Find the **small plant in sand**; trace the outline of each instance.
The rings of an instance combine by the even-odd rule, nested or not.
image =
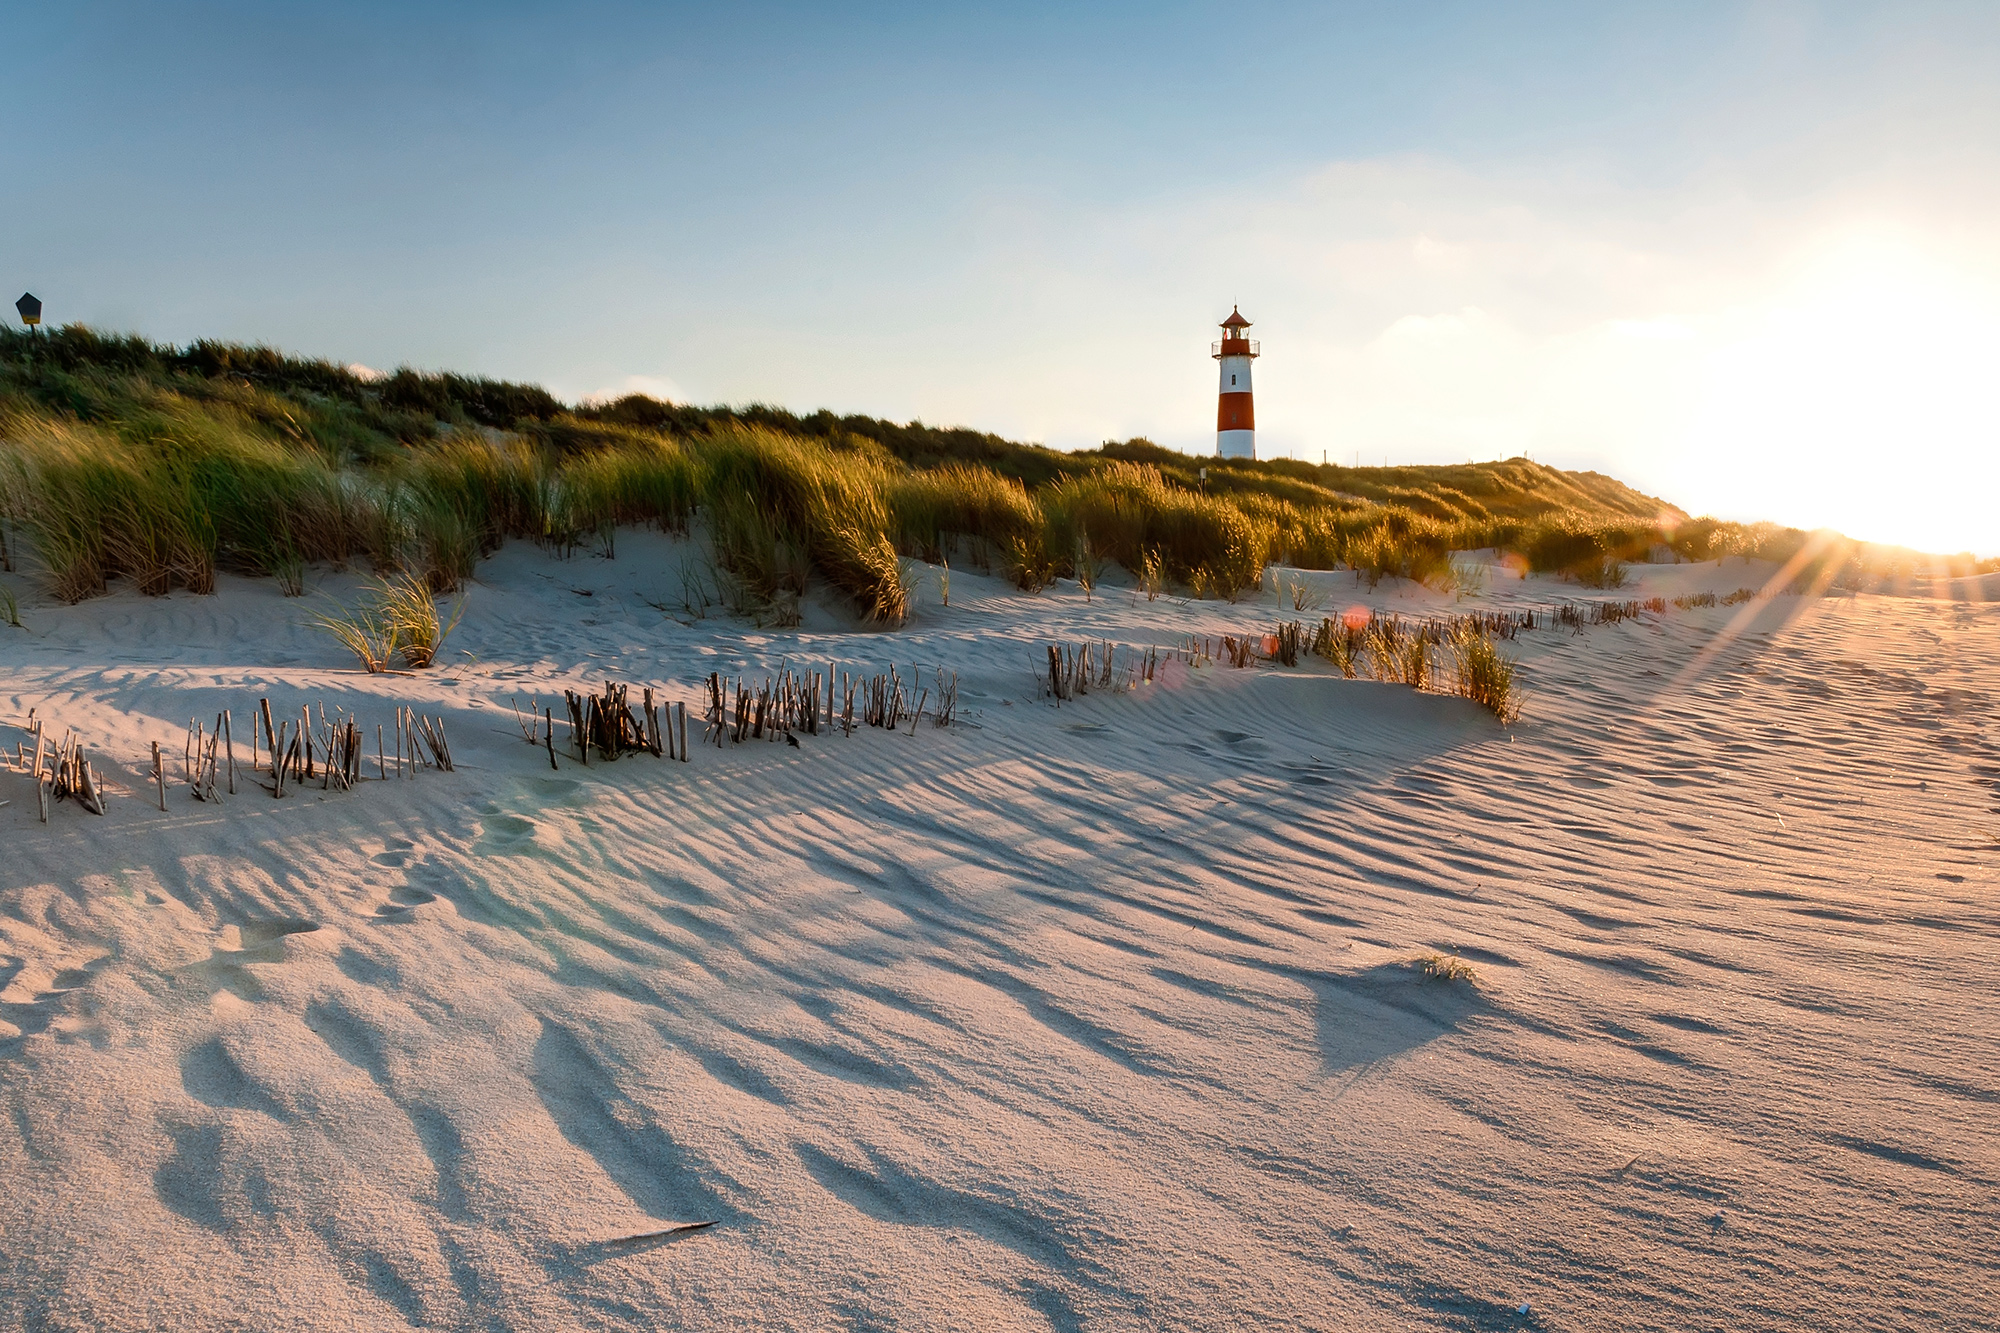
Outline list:
[[[1490,638],[1476,626],[1462,624],[1454,628],[1448,643],[1455,671],[1454,692],[1489,710],[1502,722],[1510,722],[1519,714],[1520,702],[1514,690],[1515,662],[1499,652]]]
[[[1409,965],[1424,981],[1451,983],[1455,982],[1476,983],[1476,973],[1471,964],[1456,956],[1433,952],[1418,957],[1410,961]]]
[[[366,602],[350,611],[336,603],[332,610],[313,614],[311,622],[329,633],[356,657],[365,671],[372,674],[387,671],[399,645],[399,627],[384,615],[379,605]]]
[[[0,621],[14,628],[22,628],[16,596],[10,588],[0,585]]]
[[[1576,568],[1575,577],[1578,582],[1588,587],[1602,589],[1616,589],[1624,586],[1627,580],[1627,568],[1626,563],[1607,555],[1590,559]]]
[[[380,614],[397,630],[401,655],[412,669],[422,669],[434,663],[446,640],[456,627],[465,610],[465,597],[459,595],[450,618],[441,620],[436,599],[425,581],[410,575],[380,581],[378,599]]]
[[[1365,612],[1358,615],[1351,612],[1339,618],[1322,618],[1313,640],[1312,652],[1337,667],[1347,679],[1356,677],[1368,616]]]
[[[1088,601],[1099,584],[1107,562],[1096,553],[1087,535],[1079,535],[1073,562],[1074,574]]]
[[[1301,613],[1323,609],[1327,602],[1327,592],[1311,582],[1294,576],[1286,576],[1282,590],[1295,612]]]
[[[1142,552],[1140,564],[1137,574],[1137,583],[1149,602],[1157,600],[1165,588],[1165,577],[1163,561],[1158,549],[1148,548]]]
[[[449,619],[440,618],[437,603],[427,584],[411,574],[377,581],[361,604],[351,610],[339,606],[314,616],[312,622],[330,633],[356,656],[366,672],[384,672],[398,653],[410,668],[421,669],[432,665],[463,613],[465,602],[461,595]]]
[[[1489,567],[1480,561],[1453,559],[1449,566],[1449,583],[1456,600],[1462,601],[1466,598],[1484,593],[1487,587]]]

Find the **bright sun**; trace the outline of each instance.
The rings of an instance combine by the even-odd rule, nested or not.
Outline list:
[[[2000,393],[2000,292],[1993,284],[1945,270],[1905,243],[1852,238],[1821,251],[1786,295],[1742,320],[1707,361],[1706,391],[1690,421],[1686,449],[1713,487],[1713,507],[1808,526],[1832,526],[1860,539],[1895,543],[1932,551],[2000,552]]]

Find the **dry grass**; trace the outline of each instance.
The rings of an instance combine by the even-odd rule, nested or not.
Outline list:
[[[403,660],[413,669],[421,669],[434,665],[445,643],[464,613],[466,602],[462,594],[457,598],[451,617],[441,620],[436,600],[427,584],[412,574],[379,581],[376,604],[380,617],[395,630]]]
[[[1410,960],[1408,966],[1427,982],[1435,982],[1476,984],[1477,974],[1473,966],[1457,956],[1431,952]]]
[[[1465,467],[1373,469],[1189,459],[1139,439],[1072,456],[969,431],[765,409],[703,409],[636,398],[572,411],[535,386],[406,371],[367,383],[332,364],[213,342],[172,349],[72,326],[32,340],[0,329],[0,518],[23,530],[50,591],[69,602],[96,595],[121,578],[150,593],[212,589],[218,569],[276,576],[289,594],[303,592],[305,566],[363,559],[378,572],[413,571],[439,592],[458,588],[503,540],[526,537],[564,553],[589,543],[612,555],[618,528],[642,523],[681,533],[699,514],[741,604],[780,617],[794,610],[809,577],[846,594],[869,620],[894,624],[908,613],[908,593],[894,556],[914,555],[939,565],[963,544],[972,562],[1032,591],[1076,572],[1096,583],[1084,550],[1125,567],[1151,598],[1173,585],[1199,596],[1231,597],[1256,586],[1266,565],[1354,570],[1367,579],[1404,578],[1467,594],[1480,571],[1451,562],[1451,551],[1499,549],[1518,566],[1616,588],[1626,565],[1665,550],[1695,561],[1734,555],[1792,565],[1794,591],[1914,584],[1993,570],[2000,562],[1865,546],[1828,534],[1687,518],[1600,476],[1559,472],[1520,459]],[[1294,582],[1293,610],[1317,610],[1314,595]]]
[[[326,631],[355,656],[364,671],[373,674],[388,670],[399,646],[400,634],[395,622],[383,614],[380,606],[370,601],[350,610],[335,603],[334,610],[312,614],[311,622]]]
[[[1510,723],[1518,718],[1521,702],[1515,690],[1515,661],[1501,653],[1490,639],[1476,628],[1464,624],[1454,627],[1445,644],[1452,665],[1451,692],[1484,707],[1503,723]]]
[[[327,631],[356,657],[363,669],[371,673],[385,672],[398,654],[412,670],[432,666],[463,613],[466,600],[461,596],[448,620],[440,617],[436,600],[427,583],[415,575],[407,575],[376,580],[358,605],[351,609],[336,604],[335,610],[313,614],[310,622]]]

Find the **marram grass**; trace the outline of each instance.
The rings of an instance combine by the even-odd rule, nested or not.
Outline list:
[[[1614,587],[1625,563],[1660,556],[1700,560],[1739,556],[1792,564],[1792,591],[1927,584],[2000,565],[1857,544],[1831,534],[1691,518],[1596,474],[1565,473],[1530,462],[1372,469],[1190,458],[1137,439],[1071,455],[965,430],[763,408],[696,408],[637,397],[571,409],[536,386],[406,370],[365,381],[334,364],[212,341],[174,348],[70,326],[33,337],[0,328],[0,520],[22,533],[48,591],[69,602],[97,595],[121,579],[148,593],[212,590],[218,570],[272,576],[296,596],[312,564],[412,573],[438,593],[459,588],[504,540],[526,538],[565,552],[587,545],[612,554],[618,528],[704,529],[716,563],[743,605],[784,614],[814,581],[846,597],[867,620],[894,625],[908,613],[900,556],[941,563],[957,550],[1031,591],[1115,561],[1147,591],[1230,597],[1257,586],[1267,565],[1352,569],[1372,581],[1396,577],[1464,591],[1451,551],[1497,549],[1517,567]]]

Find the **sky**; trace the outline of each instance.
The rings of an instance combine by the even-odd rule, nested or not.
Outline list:
[[[1193,453],[1214,450],[1215,326],[1237,304],[1255,325],[1259,453],[1368,464],[1514,457],[1604,471],[1694,513],[1815,526],[1931,550],[2000,551],[2000,227],[2000,4],[1412,3],[1392,4],[820,5],[0,5],[10,101],[0,124],[0,285],[36,292],[48,318],[176,341],[219,336],[384,369],[403,364],[539,382],[571,401],[635,391],[700,403],[764,402],[979,428],[1070,449],[1138,435]]]

